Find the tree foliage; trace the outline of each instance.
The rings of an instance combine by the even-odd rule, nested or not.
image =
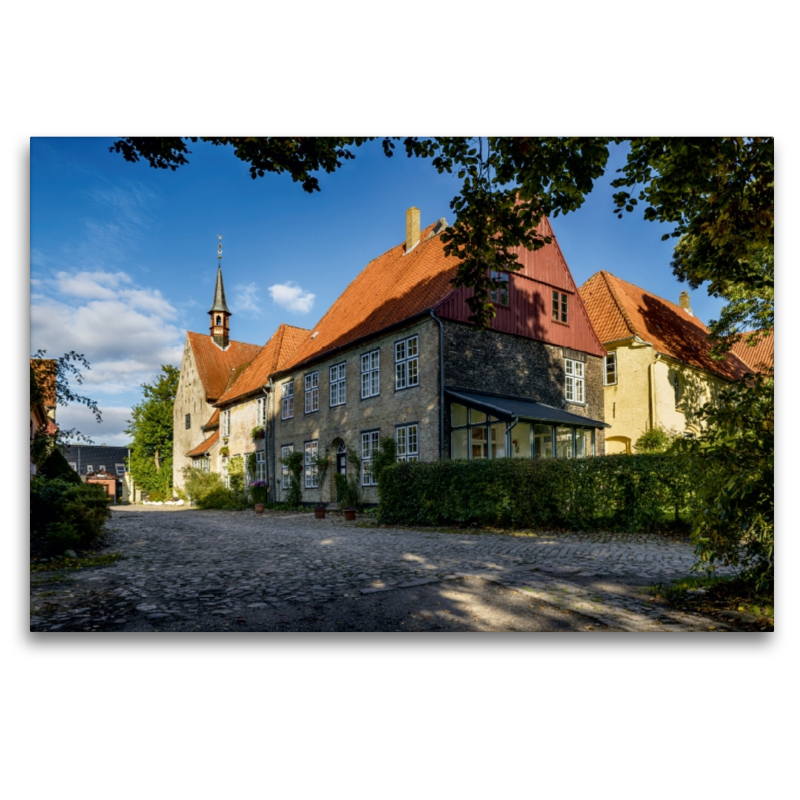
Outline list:
[[[160,373],[152,385],[142,384],[144,399],[132,409],[131,418],[125,432],[132,437],[132,443],[129,469],[134,480],[142,490],[149,493],[152,499],[169,499],[172,481],[173,409],[179,378],[179,369],[169,365],[162,365]]]
[[[676,275],[696,288],[708,280],[710,293],[723,296],[733,284],[751,285],[764,279],[750,261],[754,249],[774,245],[774,146],[770,137],[429,137],[386,137],[381,140],[385,154],[391,157],[400,141],[408,157],[428,158],[439,173],[455,173],[463,185],[449,205],[456,214],[454,225],[441,235],[447,252],[461,261],[453,284],[475,288],[469,302],[472,322],[484,328],[494,316],[491,270],[513,271],[521,267],[512,249],[521,246],[534,251],[549,242],[535,228],[543,215],[557,216],[578,209],[606,170],[611,143],[628,145],[627,161],[611,185],[616,189],[611,207],[619,217],[641,205],[644,218],[674,225],[666,235],[687,243],[672,263]],[[214,145],[232,148],[235,156],[249,165],[251,177],[287,173],[309,193],[320,189],[315,172],[333,173],[355,157],[355,150],[376,137],[199,137]],[[126,137],[109,148],[133,163],[144,158],[152,167],[172,170],[189,163],[189,142],[197,142],[198,137]]]

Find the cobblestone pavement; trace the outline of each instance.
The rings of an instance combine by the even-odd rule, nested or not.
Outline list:
[[[606,629],[630,631],[684,631],[727,630],[720,622],[654,605],[642,587],[688,575],[694,560],[690,544],[653,535],[573,534],[510,535],[498,533],[459,533],[377,527],[368,523],[346,523],[338,514],[319,521],[309,514],[202,511],[129,507],[116,510],[109,524],[109,549],[123,554],[123,559],[108,566],[67,573],[55,583],[51,573],[35,573],[31,580],[31,631],[213,630],[263,630],[265,614],[311,605],[315,608],[351,603],[386,592],[480,579],[505,588],[548,607],[575,614]]]

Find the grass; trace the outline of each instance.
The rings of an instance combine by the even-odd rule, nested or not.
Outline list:
[[[123,558],[120,553],[90,553],[80,555],[76,558],[64,556],[50,559],[46,562],[36,561],[30,561],[30,573],[73,570],[110,565]]]
[[[684,578],[667,585],[661,584],[650,587],[650,591],[662,601],[678,609],[697,612],[709,616],[720,617],[722,612],[736,612],[749,615],[755,618],[756,622],[736,621],[737,627],[749,630],[774,630],[774,591],[756,591],[752,585],[737,577],[705,576]]]

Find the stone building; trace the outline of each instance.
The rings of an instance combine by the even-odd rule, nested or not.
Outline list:
[[[421,231],[419,209],[406,212],[406,240],[369,263],[310,331],[282,325],[258,353],[246,344],[234,359],[227,338],[227,307],[215,297],[211,336],[188,335],[174,417],[176,481],[182,464],[191,463],[224,473],[230,458],[256,453],[255,477],[268,479],[272,498],[283,499],[289,480],[280,458],[293,450],[304,453],[303,500],[334,501],[332,472],[353,470],[345,452],[354,450],[360,459],[359,478],[366,503],[378,500],[370,461],[383,436],[396,439],[399,460],[433,460],[441,458],[578,457],[603,454],[603,348],[590,323],[579,294],[547,220],[542,220],[540,232],[554,240],[537,252],[519,250],[520,271],[497,276],[502,286],[493,294],[497,314],[488,330],[476,331],[468,321],[467,290],[452,287],[458,262],[444,253],[440,235],[447,225],[442,219]],[[229,359],[215,373],[215,389],[200,373],[198,354]],[[207,421],[196,437],[182,420],[188,413],[202,413]],[[321,486],[313,457],[327,454],[330,466],[325,484]]]
[[[732,352],[722,361],[711,359],[708,328],[692,314],[688,292],[683,292],[677,305],[616,277],[603,270],[591,277],[579,290],[593,325],[607,352],[603,364],[605,420],[610,426],[605,435],[607,453],[631,453],[633,444],[648,430],[660,428],[677,435],[692,436],[701,431],[700,410],[704,404],[716,401],[720,389],[751,371],[746,364]]]

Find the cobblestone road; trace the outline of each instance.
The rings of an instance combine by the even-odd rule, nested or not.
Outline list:
[[[649,535],[578,534],[541,534],[531,537],[486,533],[453,533],[382,528],[344,522],[338,514],[320,522],[310,514],[296,514],[179,510],[136,510],[131,507],[115,511],[110,524],[109,547],[125,557],[111,566],[75,572],[63,585],[50,586],[46,572],[32,576],[31,630],[204,630],[203,620],[213,620],[225,629],[230,621],[243,624],[261,609],[279,609],[294,605],[340,602],[382,592],[456,580],[466,575],[523,591],[536,599],[618,630],[647,631],[725,629],[717,622],[650,604],[641,587],[687,575],[694,561],[690,544]]]

